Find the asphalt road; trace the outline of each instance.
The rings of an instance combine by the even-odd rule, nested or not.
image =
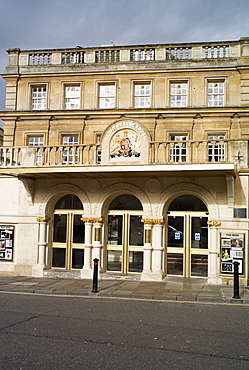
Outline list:
[[[0,297],[1,316],[0,323],[0,346],[1,350],[0,369],[49,369],[152,369],[249,369],[249,332],[248,328],[249,318],[249,305],[204,304],[196,303],[164,302],[100,298],[45,296],[45,295],[2,293]]]

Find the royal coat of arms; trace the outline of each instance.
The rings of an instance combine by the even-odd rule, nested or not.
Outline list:
[[[111,158],[120,157],[139,157],[141,152],[141,149],[140,140],[136,132],[132,130],[128,129],[124,129],[117,132],[112,138],[110,144],[110,156]]]

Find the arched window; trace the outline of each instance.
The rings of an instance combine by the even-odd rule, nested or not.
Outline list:
[[[169,207],[169,211],[195,211],[208,212],[206,205],[198,198],[194,196],[190,195],[184,195],[177,198],[171,203]]]
[[[125,194],[127,195],[122,195],[113,200],[111,204],[110,205],[109,210],[143,210],[141,202],[135,197],[131,195]]]
[[[55,206],[55,209],[75,209],[79,210],[83,209],[83,206],[80,200],[76,195],[71,194],[69,195],[64,196],[58,200]]]
[[[75,269],[81,269],[84,264],[84,253],[85,231],[85,226],[82,220],[83,210],[83,206],[79,198],[76,195],[70,194],[65,196],[64,196],[58,200],[55,206],[53,218],[53,229],[52,252],[52,268],[60,268],[68,270]]]
[[[122,195],[113,200],[109,207],[108,218],[108,229],[107,252],[107,271],[118,271],[124,274],[136,272],[137,273],[141,273],[143,269],[143,265],[144,225],[142,221],[143,210],[141,202],[134,196],[126,194],[127,195]]]

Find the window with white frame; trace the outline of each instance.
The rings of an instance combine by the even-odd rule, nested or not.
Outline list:
[[[188,84],[185,82],[179,82],[173,83],[173,81],[170,85],[170,106],[173,107],[185,107],[188,105],[187,104]]]
[[[79,109],[80,107],[80,85],[67,85],[69,86],[65,86],[65,109]]]
[[[208,106],[214,106],[212,107],[219,106],[224,106],[224,100],[225,96],[224,95],[224,81],[209,81],[208,84]]]
[[[35,147],[40,147],[44,145],[44,137],[42,136],[29,136],[28,139],[28,146]],[[41,165],[42,163],[42,150],[39,148],[36,153],[36,163],[37,165]]]
[[[115,107],[115,85],[114,83],[104,84],[100,83],[102,84],[99,84],[99,108],[104,109],[110,109]]]
[[[69,135],[67,136],[63,136],[62,139],[63,148],[62,159],[62,164],[77,164],[78,162],[78,149],[76,146],[78,143],[78,135],[74,135],[70,136]]]
[[[32,110],[45,110],[47,106],[47,87],[44,85],[40,85],[38,86],[32,86],[31,91],[32,106]]]
[[[225,161],[225,142],[224,144],[225,135],[208,135],[208,161],[211,162],[216,162]]]
[[[151,84],[149,83],[135,83],[134,86],[134,107],[137,108],[149,108],[151,105]]]
[[[176,142],[170,145],[170,162],[186,162],[187,160],[187,148],[186,141],[188,140],[188,136],[186,135],[170,135],[170,140],[174,142]]]

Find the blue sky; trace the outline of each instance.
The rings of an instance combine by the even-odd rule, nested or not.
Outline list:
[[[249,0],[243,0],[118,0],[0,0],[0,73],[4,73],[7,62],[6,49],[16,47],[23,49],[58,48],[81,46],[97,46],[110,43],[111,39],[117,45],[208,41],[237,40],[241,37],[249,36]],[[4,110],[5,81],[0,78],[0,110]]]

